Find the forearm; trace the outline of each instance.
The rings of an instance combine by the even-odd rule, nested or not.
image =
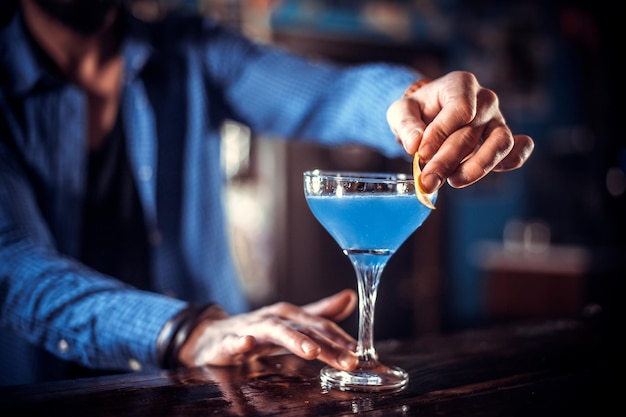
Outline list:
[[[328,69],[324,70],[310,69],[308,73],[302,73],[307,69],[293,70],[301,76],[276,85],[273,92],[258,93],[258,103],[251,99],[245,103],[250,110],[250,118],[262,114],[259,109],[271,109],[271,114],[262,126],[283,137],[317,141],[327,145],[349,144],[354,143],[375,148],[389,156],[401,156],[403,152],[390,129],[386,119],[386,111],[394,101],[400,98],[408,85],[416,79],[417,75],[407,70],[396,68],[392,71],[389,66],[380,64],[360,66],[342,70]],[[289,95],[289,107],[283,104]],[[319,89],[320,84],[325,86]]]
[[[342,70],[332,67],[319,68],[290,60],[288,65],[294,66],[281,77],[281,82],[270,87],[273,91],[263,91],[267,84],[260,80],[256,85],[257,93],[244,100],[243,95],[235,100],[241,100],[248,120],[252,120],[253,126],[285,138],[298,138],[304,140],[313,140],[328,145],[348,144],[354,143],[372,147],[389,156],[399,156],[403,154],[402,148],[398,145],[386,119],[386,111],[392,103],[401,97],[406,87],[416,79],[417,75],[409,70],[383,65],[366,65]],[[279,61],[273,64],[272,57],[268,55],[258,65],[270,68],[285,65]],[[290,104],[285,107],[285,103],[288,96]],[[298,74],[297,78],[286,74]]]
[[[208,76],[224,90],[225,98],[234,116],[260,133],[286,138],[310,139],[329,144],[357,143],[371,146],[390,156],[403,155],[402,147],[397,144],[386,120],[386,113],[390,105],[401,97],[408,86],[422,76],[416,71],[407,67],[385,64],[368,64],[346,68],[322,62],[314,62],[261,45],[254,45],[245,39],[218,32],[207,43],[205,58]],[[228,56],[226,60],[217,58]]]
[[[107,369],[134,369],[158,366],[156,346],[157,337],[165,323],[186,305],[181,301],[157,294],[139,291],[110,278],[98,274],[71,260],[39,253],[31,248],[13,249],[5,247],[0,250],[0,272],[2,292],[0,292],[0,321],[34,344],[42,346],[54,354],[64,359],[78,362],[88,367]]]

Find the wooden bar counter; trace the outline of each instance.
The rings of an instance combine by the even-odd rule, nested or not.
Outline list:
[[[553,416],[607,415],[621,380],[609,341],[605,340],[603,325],[598,320],[586,318],[510,324],[443,335],[421,337],[413,341],[379,342],[377,346],[382,362],[403,367],[410,373],[410,383],[403,391],[392,393],[356,393],[323,390],[318,379],[321,362],[305,361],[291,355],[275,355],[245,367],[211,368],[207,367],[170,372],[138,373],[5,387],[0,388],[0,416],[116,416],[344,416],[358,414],[373,416]]]

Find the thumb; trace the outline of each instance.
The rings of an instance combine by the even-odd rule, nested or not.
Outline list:
[[[403,99],[392,104],[387,111],[387,121],[392,131],[407,153],[411,155],[415,154],[417,151],[426,127],[425,123],[421,117],[421,112],[416,101],[413,100]]]

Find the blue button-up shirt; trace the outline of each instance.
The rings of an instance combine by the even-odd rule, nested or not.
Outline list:
[[[40,51],[32,45],[18,13],[0,32],[0,323],[27,340],[67,360],[76,361],[90,367],[121,369],[156,366],[156,339],[164,324],[189,301],[221,303],[230,314],[245,311],[247,306],[231,261],[221,198],[225,181],[220,165],[220,125],[229,119],[244,123],[258,133],[289,140],[312,140],[331,145],[353,142],[370,145],[392,157],[404,154],[386,123],[386,110],[418,76],[413,70],[379,64],[342,69],[330,65],[308,62],[250,41],[197,16],[173,15],[158,23],[145,23],[126,15],[128,23],[122,51],[125,62],[121,109],[130,163],[142,205],[150,243],[154,291],[145,293],[78,263],[87,171],[86,95],[46,65]]]

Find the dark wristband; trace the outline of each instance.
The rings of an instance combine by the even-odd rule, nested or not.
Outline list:
[[[179,359],[180,350],[189,337],[192,331],[201,321],[210,316],[211,312],[216,305],[215,302],[203,305],[195,305],[191,304],[179,312],[166,323],[157,340],[157,355],[160,367],[164,369],[174,369],[183,366]]]

